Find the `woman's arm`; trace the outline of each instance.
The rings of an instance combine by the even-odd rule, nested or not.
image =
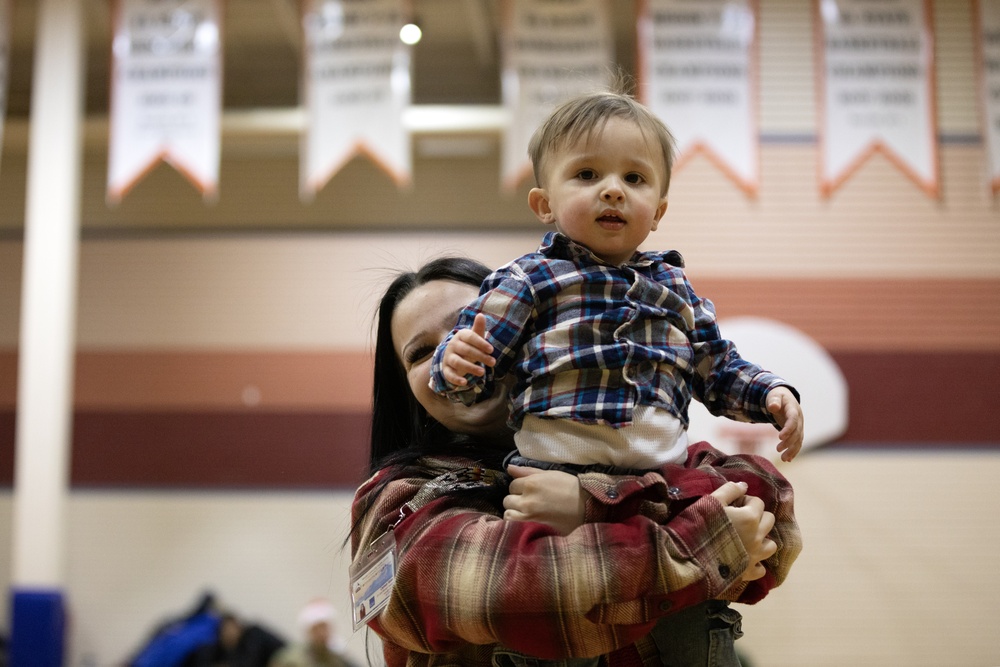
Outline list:
[[[777,545],[777,553],[763,561],[765,576],[748,583],[744,582],[725,593],[725,599],[751,604],[765,597],[770,590],[783,582],[802,548],[801,533],[794,515],[794,496],[791,484],[766,458],[750,455],[726,455],[703,441],[689,446],[687,461],[682,465],[668,465],[659,473],[652,472],[641,476],[620,477],[591,473],[580,474],[580,483],[589,496],[585,521],[618,521],[635,514],[641,514],[669,527],[674,514],[697,499],[711,493],[727,481],[744,482],[748,485],[747,495],[761,498],[766,510],[774,515],[775,523],[768,536]]]
[[[762,498],[767,510],[774,514],[775,524],[768,536],[778,545],[777,553],[763,563],[767,573],[765,577],[751,582],[741,591],[729,591],[739,596],[726,598],[751,604],[766,596],[770,589],[783,583],[803,547],[802,536],[794,514],[794,492],[791,484],[767,458],[753,455],[727,455],[705,442],[689,445],[686,468],[714,473],[723,481],[742,481],[748,484],[748,494]]]
[[[668,531],[646,517],[634,516],[617,524],[589,523],[565,537],[541,523],[503,521],[491,503],[460,495],[443,495],[404,519],[394,530],[398,551],[397,576],[388,606],[369,625],[391,642],[410,650],[428,653],[452,651],[464,643],[484,644],[497,642],[526,653],[550,658],[603,654],[630,643],[646,633],[657,618],[686,606],[717,597],[737,583],[749,559],[720,502],[713,497],[700,498],[675,516]],[[426,480],[395,480],[378,492],[364,521],[351,536],[354,549],[370,543],[387,528]],[[360,489],[355,506],[366,506],[375,486],[371,482]]]
[[[578,477],[564,472],[525,467],[509,466],[508,471],[514,478],[504,499],[504,519],[510,521],[535,521],[551,526],[564,536],[586,523],[588,501],[593,504],[597,500],[584,490]],[[734,526],[748,555],[750,565],[742,576],[742,583],[765,577],[766,571],[762,562],[775,554],[778,545],[767,537],[774,525],[774,515],[765,510],[762,499],[746,495],[747,483],[739,482],[721,486],[711,493],[723,505],[727,518]]]

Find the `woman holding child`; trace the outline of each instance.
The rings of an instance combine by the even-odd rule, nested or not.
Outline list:
[[[353,509],[352,549],[357,561],[384,535],[396,546],[396,574],[386,606],[365,621],[381,636],[387,666],[505,665],[505,650],[552,660],[601,655],[608,666],[659,665],[674,655],[685,664],[708,664],[709,651],[733,658],[720,664],[737,664],[731,645],[738,632],[738,615],[715,599],[754,603],[783,580],[802,545],[792,510],[791,487],[768,462],[752,457],[726,457],[703,443],[690,446],[686,462],[641,475],[572,474],[511,467],[507,476],[501,461],[513,448],[513,433],[506,425],[508,408],[503,391],[469,407],[435,394],[428,386],[431,355],[455,324],[457,313],[476,296],[489,268],[469,260],[449,258],[432,261],[416,272],[397,275],[380,302],[376,345],[370,479],[358,490]],[[677,646],[658,646],[647,634],[662,619],[657,637],[673,637]]]

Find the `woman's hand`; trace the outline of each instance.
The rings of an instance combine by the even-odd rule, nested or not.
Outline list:
[[[764,510],[764,503],[760,498],[746,495],[747,485],[743,482],[728,482],[710,494],[723,504],[726,515],[736,531],[749,557],[750,564],[742,577],[742,581],[752,581],[763,577],[766,573],[762,562],[776,553],[777,549],[776,543],[767,537],[774,525],[776,519],[772,513]]]
[[[502,502],[505,509],[503,519],[513,521],[534,521],[546,524],[557,530],[561,535],[566,535],[584,523],[585,509],[587,494],[582,488],[577,477],[561,471],[551,471],[528,467],[509,466],[508,471],[514,478],[509,487],[509,493]]]

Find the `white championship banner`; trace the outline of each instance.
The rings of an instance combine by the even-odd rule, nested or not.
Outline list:
[[[820,98],[821,192],[828,197],[873,153],[880,152],[926,192],[936,198],[939,188],[934,90],[934,42],[929,0],[816,0],[819,52],[817,86]]]
[[[977,37],[979,48],[981,114],[983,126],[983,142],[988,159],[990,187],[994,195],[1000,192],[1000,0],[976,0],[978,32]]]
[[[411,141],[401,119],[411,100],[410,48],[401,42],[399,36],[404,14],[401,0],[368,0],[364,2],[337,0],[306,0],[304,15],[305,45],[304,79],[307,126],[301,150],[300,193],[304,200],[310,199],[354,156],[363,152],[400,186],[409,185],[412,179]]]
[[[513,190],[532,172],[526,151],[533,132],[557,105],[573,96],[606,88],[610,80],[614,61],[613,44],[606,0],[507,0],[504,8],[502,94],[509,121],[504,134],[501,175],[504,189]]]
[[[749,0],[644,0],[638,22],[639,68],[641,98],[653,112],[668,125],[677,142],[677,169],[695,154],[702,153],[749,195],[756,195],[759,186],[758,79],[757,31],[758,11],[756,2]]]
[[[186,177],[209,199],[217,196],[220,142],[221,85],[220,0],[119,0],[115,11],[112,62],[109,163],[107,198],[110,203],[119,202],[128,190],[161,160],[170,164]]]

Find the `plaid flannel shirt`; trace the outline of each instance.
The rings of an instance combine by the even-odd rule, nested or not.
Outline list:
[[[387,667],[489,666],[495,643],[543,658],[607,654],[611,667],[660,665],[658,654],[647,634],[658,618],[708,599],[720,598],[753,603],[784,580],[802,545],[793,510],[791,486],[767,460],[751,456],[726,456],[702,442],[689,448],[688,462],[638,477],[616,477],[595,473],[582,474],[579,481],[590,495],[586,515],[588,522],[565,537],[539,522],[503,522],[501,508],[484,497],[452,492],[439,486],[439,494],[396,525],[397,575],[388,605],[368,625],[381,636]],[[474,462],[457,458],[422,459],[422,475],[406,476],[380,484],[393,469],[382,470],[360,487],[354,501],[353,554],[382,534],[400,517],[401,509],[427,487]],[[780,550],[764,564],[768,575],[748,585],[738,580],[748,564],[747,555],[719,503],[707,494],[727,479],[746,481],[777,519],[772,535]],[[362,508],[370,509],[359,524]]]
[[[434,390],[470,404],[482,393],[489,394],[494,380],[514,371],[515,384],[511,392],[511,425],[518,429],[525,414],[618,426],[630,424],[635,404],[663,407],[687,425],[687,408],[693,396],[704,403],[711,413],[745,421],[776,423],[766,408],[765,397],[770,388],[787,384],[780,378],[741,358],[732,342],[721,337],[712,303],[697,296],[680,268],[671,264],[677,253],[636,253],[627,263],[616,267],[601,262],[587,249],[558,232],[547,232],[537,252],[522,257],[495,271],[483,282],[479,298],[464,309],[454,330],[436,350],[431,371]],[[459,330],[469,328],[477,312],[487,316],[487,336],[497,362],[483,377],[469,376],[470,384],[457,388],[444,378],[441,362],[446,345]]]

